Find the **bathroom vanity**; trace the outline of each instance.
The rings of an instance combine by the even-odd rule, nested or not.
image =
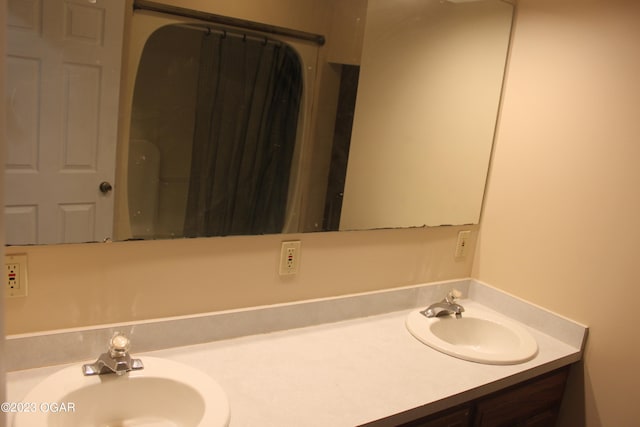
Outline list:
[[[232,426],[444,426],[549,425],[556,415],[562,396],[569,366],[580,360],[587,328],[473,280],[459,280],[357,295],[179,318],[79,330],[57,331],[46,334],[8,337],[7,362],[12,371],[7,374],[8,400],[21,401],[29,390],[48,376],[73,362],[95,359],[115,331],[126,333],[131,338],[133,355],[144,361],[145,356],[173,360],[199,369],[219,382],[229,399]],[[495,365],[470,362],[436,351],[413,337],[404,325],[408,314],[441,298],[454,288],[462,292],[461,304],[479,304],[487,309],[497,311],[524,325],[538,343],[538,352],[532,359],[519,364]],[[50,352],[51,346],[65,351]]]
[[[562,400],[570,366],[566,366],[483,397],[431,415],[400,424],[396,423],[397,415],[362,425],[368,427],[387,425],[399,425],[403,427],[472,427],[509,426],[545,427],[554,426]]]

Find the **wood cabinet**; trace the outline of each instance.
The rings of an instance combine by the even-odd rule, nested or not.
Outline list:
[[[566,380],[568,373],[568,367],[509,388],[477,401],[475,409],[474,427],[514,426],[554,426],[564,391]]]
[[[456,407],[452,410],[443,411],[408,423],[402,424],[401,427],[468,427],[471,425],[472,417],[472,405],[464,405]]]
[[[555,425],[559,409],[562,399],[569,370],[569,365],[562,368],[510,387],[444,411],[401,424],[395,424],[401,427],[551,427]],[[386,420],[391,421],[392,417]]]

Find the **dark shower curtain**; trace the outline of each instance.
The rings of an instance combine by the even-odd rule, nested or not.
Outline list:
[[[191,172],[185,224],[185,237],[280,233],[284,224],[292,159],[295,143],[302,88],[302,69],[296,53],[287,45],[271,41],[206,32],[202,39]]]

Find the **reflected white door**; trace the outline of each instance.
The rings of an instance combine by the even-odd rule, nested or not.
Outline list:
[[[123,26],[125,0],[8,0],[8,28],[6,100],[7,106],[7,152],[5,172],[5,224],[7,244],[36,244],[100,241],[111,236],[113,225],[113,195],[111,191],[104,193],[99,189],[102,182],[114,183]]]

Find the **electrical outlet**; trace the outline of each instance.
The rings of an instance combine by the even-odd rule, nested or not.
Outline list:
[[[27,297],[27,254],[22,254],[20,255],[5,255],[5,297],[11,298],[14,297]]]
[[[301,241],[287,241],[283,242],[282,241],[281,250],[279,272],[280,276],[297,274],[298,272],[300,259],[301,245]]]
[[[468,252],[469,241],[471,236],[471,231],[467,230],[465,231],[461,231],[458,233],[458,237],[456,245],[455,254],[455,258],[460,259],[465,258]]]

